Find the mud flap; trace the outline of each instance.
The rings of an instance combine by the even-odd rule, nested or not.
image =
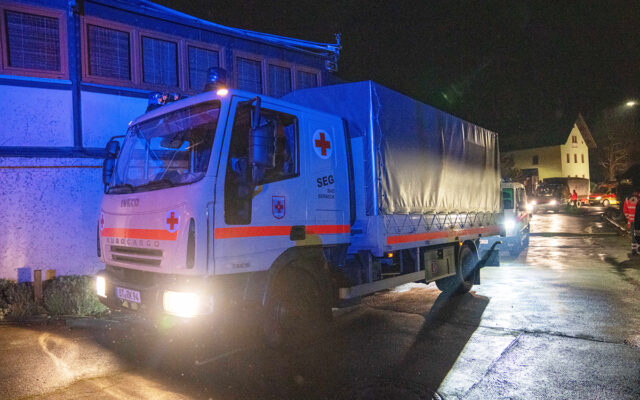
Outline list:
[[[500,267],[500,262],[499,249],[495,247],[503,243],[500,241],[496,241],[491,247],[491,248],[482,252],[478,267],[479,269],[487,266]]]

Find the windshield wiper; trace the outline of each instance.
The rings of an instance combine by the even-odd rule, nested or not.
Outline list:
[[[136,186],[135,189],[136,191],[142,189],[150,189],[166,187],[172,187],[176,186],[173,182],[166,178],[161,178],[163,179],[154,180],[142,185]]]
[[[114,193],[132,193],[134,192],[134,188],[131,184],[123,183],[125,184],[121,184],[109,187],[108,192],[109,193],[116,192]],[[123,189],[128,189],[128,192],[126,191],[120,191]]]

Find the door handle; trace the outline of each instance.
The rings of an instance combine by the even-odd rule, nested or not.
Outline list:
[[[299,240],[305,240],[306,236],[306,230],[304,225],[300,225],[296,226],[292,226],[290,234],[290,240],[294,241]]]

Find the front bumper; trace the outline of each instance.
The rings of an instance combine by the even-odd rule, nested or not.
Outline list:
[[[180,318],[189,318],[213,314],[214,306],[212,291],[205,277],[187,277],[154,273],[109,266],[97,275],[104,279],[104,290],[106,297],[98,296],[101,303],[113,310],[124,310],[142,313],[147,316],[154,317],[171,314]],[[176,296],[166,296],[167,292],[175,294],[192,294],[200,300],[207,298],[208,302],[200,301],[187,312],[183,313],[173,307],[174,313],[165,303],[167,298],[176,298]]]

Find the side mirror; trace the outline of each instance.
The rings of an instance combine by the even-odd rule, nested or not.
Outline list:
[[[260,169],[269,169],[275,167],[275,140],[276,138],[275,127],[272,121],[266,124],[257,128],[252,128],[250,133],[249,142],[249,160],[251,165]]]
[[[105,147],[105,158],[103,162],[102,180],[104,185],[107,186],[110,182],[112,177],[116,159],[119,153],[120,149],[120,143],[114,138],[112,138]]]
[[[111,158],[108,158],[103,161],[102,181],[105,186],[109,185],[110,182],[112,177],[115,164],[115,159]]]
[[[275,167],[276,131],[274,121],[269,121],[262,123],[260,111],[261,109],[261,100],[259,96],[250,101],[253,105],[251,119],[251,128],[249,134],[249,162],[252,168],[252,179],[254,183],[259,182],[264,174],[265,169],[271,169]]]

